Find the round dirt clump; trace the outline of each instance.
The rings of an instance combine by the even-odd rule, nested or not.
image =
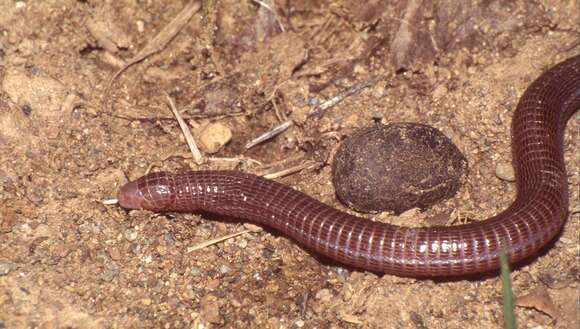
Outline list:
[[[361,129],[345,140],[338,150],[333,165],[333,182],[338,198],[349,206],[361,212],[393,211],[398,214],[415,207],[424,209],[454,195],[458,190],[467,171],[467,161],[455,145],[437,129],[426,125],[411,123],[398,123],[389,125],[380,125]]]

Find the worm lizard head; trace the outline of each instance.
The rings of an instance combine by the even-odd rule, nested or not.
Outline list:
[[[134,181],[125,184],[120,190],[118,194],[118,199],[120,206],[126,209],[142,209],[156,211],[166,211],[171,210],[171,206],[173,205],[175,196],[172,192],[172,180],[166,173],[160,172],[146,175]]]

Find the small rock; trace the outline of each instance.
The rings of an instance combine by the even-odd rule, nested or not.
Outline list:
[[[124,236],[129,242],[136,240],[138,236],[138,232],[134,229],[130,228],[132,229],[128,229],[124,232]]]
[[[50,227],[48,225],[44,224],[40,224],[35,228],[34,232],[34,236],[37,238],[42,237],[50,237],[54,235],[54,233]]]
[[[17,233],[25,235],[31,235],[32,231],[33,231],[30,225],[26,223],[20,225],[18,225],[15,230]]]
[[[7,141],[13,141],[24,142],[31,138],[30,142],[34,141],[30,133],[30,125],[29,120],[24,112],[13,107],[9,107],[7,104],[0,102],[0,107],[3,109],[0,115],[0,143]]]
[[[210,290],[214,290],[219,287],[221,282],[220,281],[219,279],[211,279],[213,280],[209,280],[206,285],[206,288]]]
[[[156,247],[156,249],[157,253],[161,256],[165,256],[167,253],[167,249],[164,245],[160,245]]]
[[[119,51],[119,48],[127,49],[131,45],[132,41],[128,34],[123,31],[116,23],[113,19],[107,19],[89,18],[85,23],[88,31],[97,41],[100,46],[110,53],[115,53]]]
[[[502,180],[510,182],[514,182],[515,180],[515,172],[513,167],[511,164],[503,163],[498,163],[496,166],[495,172],[496,176]]]
[[[149,264],[153,262],[153,259],[151,255],[144,255],[142,258],[142,262],[146,263],[144,264]]]
[[[201,271],[200,269],[196,267],[192,267],[190,270],[190,274],[195,277],[201,275]]]
[[[170,233],[168,233],[164,235],[164,239],[168,244],[172,244],[176,241],[175,240],[172,234]]]
[[[221,274],[225,274],[229,272],[230,272],[231,268],[224,264],[219,267],[219,270]]]
[[[15,210],[11,208],[3,208],[5,209],[0,209],[0,218],[2,218],[2,220],[0,220],[0,233],[7,233],[12,231],[12,227],[17,223],[18,218]]]
[[[245,239],[240,239],[237,244],[239,248],[244,249],[247,247],[248,241]]]
[[[136,23],[137,30],[139,33],[143,33],[145,30],[145,22],[142,20],[137,20]]]
[[[254,233],[258,233],[263,231],[263,228],[259,226],[252,224],[248,223],[244,223],[243,225],[246,230],[249,230]]]
[[[219,306],[217,300],[217,296],[209,295],[204,297],[201,301],[200,315],[202,319],[211,323],[221,323],[221,317],[219,311]]]
[[[435,89],[432,94],[432,98],[436,101],[442,98],[443,96],[448,94],[448,90],[446,86],[442,84],[439,84]]]
[[[108,251],[109,255],[113,260],[118,261],[121,257],[121,255],[118,249],[116,248],[110,248]]]
[[[0,262],[0,276],[2,276],[6,275],[15,267],[14,264],[6,262]]]
[[[379,99],[385,96],[385,95],[387,91],[386,87],[382,84],[376,84],[374,88],[373,89],[373,96]]]
[[[200,138],[200,142],[204,147],[206,152],[212,154],[218,152],[220,148],[226,144],[231,140],[232,136],[232,132],[228,127],[223,124],[219,123],[210,123],[201,131]]]
[[[61,106],[62,113],[69,114],[73,113],[73,111],[76,105],[77,105],[78,99],[77,95],[74,93],[69,93],[65,98]]]
[[[270,283],[266,285],[265,290],[267,292],[271,294],[271,293],[275,293],[275,292],[279,291],[279,285],[274,283]]]
[[[561,242],[565,244],[571,244],[575,242],[569,239],[564,237],[560,237],[559,240]]]
[[[152,305],[151,304],[152,302],[150,298],[143,298],[141,301],[142,304],[146,306]]]
[[[408,312],[404,310],[400,310],[399,315],[400,319],[404,322],[408,322],[410,320],[410,316]]]
[[[321,289],[316,293],[315,298],[320,300],[320,301],[324,303],[328,303],[333,297],[333,296],[329,289]]]
[[[242,306],[241,302],[236,299],[231,299],[230,302],[231,305],[236,308],[240,308]]]
[[[102,280],[106,282],[111,282],[117,275],[119,271],[114,269],[108,269],[104,271],[103,271],[99,277]]]
[[[343,279],[341,280],[345,280],[350,276],[350,272],[349,270],[342,267],[336,267],[335,270],[334,270],[339,277]]]
[[[412,208],[410,209],[405,211],[398,216],[399,217],[401,217],[401,219],[407,220],[418,217],[420,214],[420,209],[418,208]]]
[[[356,64],[354,67],[354,71],[355,73],[360,75],[364,74],[368,74],[368,71],[365,66],[364,66],[360,64]]]

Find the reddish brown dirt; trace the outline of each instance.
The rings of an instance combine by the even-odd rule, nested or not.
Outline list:
[[[232,168],[263,172],[250,158],[266,164],[293,158],[270,169],[270,173],[311,160],[321,165],[278,180],[339,208],[330,180],[330,157],[341,139],[358,127],[400,121],[426,123],[443,131],[465,155],[470,165],[469,179],[457,196],[424,212],[410,211],[399,216],[380,214],[379,220],[408,225],[427,225],[484,219],[504,209],[514,197],[515,184],[497,179],[496,166],[510,163],[510,119],[518,99],[528,84],[546,68],[580,51],[580,9],[577,1],[546,2],[518,1],[370,1],[363,7],[359,1],[204,1],[204,6],[162,51],[127,69],[107,92],[106,84],[122,62],[131,58],[180,12],[186,1],[142,1],[52,0],[44,1],[0,1],[0,328],[502,328],[501,282],[495,275],[447,281],[418,280],[346,270],[307,252],[273,231],[246,234],[199,250],[191,250],[200,243],[244,229],[242,222],[203,214],[158,215],[143,211],[127,212],[115,206],[103,205],[102,200],[113,198],[122,182],[142,175],[149,169],[175,171],[202,168]],[[559,239],[536,259],[516,269],[513,274],[514,293],[520,297],[545,288],[556,312],[517,306],[516,315],[521,328],[578,328],[578,272],[580,129],[577,113],[568,125],[565,147],[571,193],[571,215]],[[219,122],[231,130],[233,139],[210,158],[237,158],[243,161],[212,160],[196,166],[167,105],[166,93],[173,97],[197,138],[209,123]],[[296,124],[273,140],[245,151],[244,144],[287,118]],[[306,117],[312,103],[323,102],[356,85],[369,84],[316,117]],[[275,8],[277,19],[260,2]]]

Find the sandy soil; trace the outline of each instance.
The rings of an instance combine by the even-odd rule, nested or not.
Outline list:
[[[144,211],[127,212],[102,200],[114,198],[120,185],[151,170],[177,171],[202,168],[228,168],[260,173],[275,172],[303,164],[306,169],[278,180],[342,210],[330,182],[330,160],[339,142],[357,128],[378,122],[418,121],[441,129],[459,148],[469,161],[469,180],[455,197],[424,212],[411,211],[399,216],[380,214],[380,220],[409,226],[481,220],[504,209],[514,197],[515,184],[498,179],[495,169],[510,163],[510,120],[519,97],[530,82],[549,66],[580,52],[580,3],[576,1],[451,1],[370,1],[363,7],[356,1],[207,1],[163,50],[128,68],[107,91],[108,80],[180,12],[186,1],[114,1],[80,0],[0,1],[0,328],[502,328],[501,283],[495,275],[451,280],[419,280],[347,270],[309,253],[277,233],[267,230],[243,235],[194,251],[200,243],[245,229],[244,224],[229,218],[199,214],[159,215]],[[578,328],[579,237],[580,127],[577,114],[569,121],[565,147],[571,191],[571,214],[560,238],[536,259],[514,270],[514,294],[528,299],[515,309],[520,328]],[[197,166],[168,107],[166,93],[174,99],[196,138],[201,138],[209,124],[220,123],[232,134],[231,141],[211,155],[203,148],[205,163]],[[243,145],[286,119],[296,123],[276,138],[247,150]],[[345,99],[314,117],[306,116],[312,107],[343,94]]]

